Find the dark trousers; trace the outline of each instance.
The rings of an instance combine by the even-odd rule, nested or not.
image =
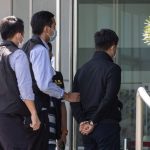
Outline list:
[[[48,118],[47,112],[44,111],[40,113],[39,116],[39,117],[41,121],[41,126],[39,130],[35,131],[32,130],[32,128],[30,128],[30,117],[29,118],[28,117],[29,121],[26,122],[26,128],[27,138],[29,142],[29,150],[48,150],[48,144],[49,134],[49,130],[47,122],[47,116]]]
[[[48,150],[55,150],[56,149],[56,145],[54,144],[49,144],[49,146]]]
[[[28,150],[28,142],[27,137],[24,126],[23,125],[22,120],[19,116],[7,115],[1,115],[0,113],[0,150]]]
[[[24,125],[23,121],[25,120],[20,116],[8,114],[0,114],[0,150],[48,150],[48,134],[47,129],[46,129],[44,124],[41,124],[41,126],[39,130],[35,131],[32,130],[29,125],[31,124],[25,125]]]
[[[85,149],[86,150],[120,150],[120,127],[118,123],[106,122],[102,122],[104,123],[100,123],[97,125],[92,133],[86,136],[82,136],[83,138],[83,142]]]

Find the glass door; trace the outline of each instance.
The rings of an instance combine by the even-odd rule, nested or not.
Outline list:
[[[145,44],[143,40],[144,24],[146,20],[150,14],[150,0],[77,0],[77,61],[77,69],[81,66],[91,58],[95,50],[94,47],[94,33],[102,28],[109,28],[117,32],[120,39],[119,44],[117,56],[115,61],[121,66],[122,70],[122,80],[121,89],[119,95],[120,100],[123,102],[124,107],[122,111],[121,132],[121,146],[123,150],[123,142],[125,138],[128,138],[130,150],[134,149],[135,135],[135,99],[136,91],[139,86],[145,86],[150,91],[150,47]],[[150,120],[149,109],[145,108],[145,116],[144,123],[145,121],[144,130],[144,137],[147,141],[150,137],[146,135],[150,132]],[[77,128],[77,149],[82,149],[82,142],[80,134]]]
[[[134,145],[135,139],[135,110],[136,112],[135,103],[136,91],[139,86],[144,86],[148,90],[149,90],[150,80],[150,47],[145,44],[143,39],[145,38],[143,36],[146,19],[148,19],[150,14],[150,1],[135,0],[125,1],[122,0],[119,4],[118,7],[118,32],[120,39],[118,53],[118,64],[121,65],[122,71],[122,83],[120,93],[120,98],[124,105],[124,107],[122,113],[122,119],[121,126],[122,128],[121,133],[122,143],[124,138],[128,138],[129,143],[128,146],[130,150],[135,149]],[[145,142],[150,139],[147,135],[149,132],[148,123],[150,126],[150,119],[148,115],[149,111],[149,109],[145,108],[144,121],[144,135],[143,139],[144,141]]]

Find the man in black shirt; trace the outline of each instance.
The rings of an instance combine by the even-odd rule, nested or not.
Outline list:
[[[118,42],[118,37],[115,32],[109,29],[103,29],[95,33],[95,45],[96,51],[92,59],[82,66],[77,72],[74,79],[73,90],[75,92],[80,92],[80,102],[74,103],[71,104],[72,111],[75,118],[80,125],[79,129],[83,136],[83,141],[85,150],[120,150],[120,128],[119,123],[121,119],[121,111],[122,105],[117,96],[120,88],[121,80],[121,70],[119,66],[113,62],[113,57],[115,56]]]

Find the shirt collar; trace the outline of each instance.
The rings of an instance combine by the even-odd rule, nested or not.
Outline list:
[[[47,44],[44,40],[40,38],[43,43],[48,50],[49,50],[49,46]]]
[[[3,46],[3,45],[6,46],[11,46],[11,45],[16,47],[17,48],[19,47],[13,42],[9,40],[5,40],[1,42],[0,45]]]
[[[93,56],[93,59],[99,59],[99,58],[113,62],[113,60],[106,52],[101,50],[102,51],[96,51]]]
[[[39,37],[41,36],[35,34],[31,37],[34,39],[38,39],[42,41],[43,45],[44,47],[45,45],[45,48],[49,50],[49,47],[45,41],[41,38]]]

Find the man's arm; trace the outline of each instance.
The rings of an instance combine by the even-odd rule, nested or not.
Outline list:
[[[81,104],[81,102],[76,102],[74,103],[70,103],[73,115],[77,122],[80,123],[83,121],[85,121],[85,119]],[[78,81],[78,78],[79,70],[78,70],[74,78],[73,87],[73,92],[79,92],[80,93]]]
[[[35,130],[39,129],[40,125],[41,124],[39,119],[37,113],[35,106],[34,101],[25,99],[24,102],[27,107],[29,110],[31,114],[31,121],[32,121],[30,125],[31,129],[32,127],[34,131]]]
[[[48,51],[45,47],[41,45],[36,45],[32,51],[31,51],[30,55],[30,59],[32,66],[32,67],[34,74],[35,79],[37,83],[38,88],[43,92],[51,96],[59,99],[63,97],[65,91],[60,88],[54,83],[53,84],[52,78],[55,74],[55,72],[51,65],[49,56]]]
[[[61,102],[61,133],[60,140],[59,138],[57,145],[58,143],[58,147],[62,145],[62,144],[66,144],[66,137],[68,133],[67,126],[67,112],[66,107],[64,102]]]
[[[66,106],[64,102],[62,102],[61,105],[61,117],[62,115],[61,120],[61,129],[62,133],[66,132],[67,130],[67,113]]]
[[[9,58],[10,62],[10,64],[16,75],[18,86],[20,93],[22,99],[29,110],[31,114],[31,118],[32,122],[30,126],[34,129],[32,130],[37,130],[40,126],[40,122],[38,117],[34,102],[34,96],[32,88],[32,82],[29,68],[29,64],[27,58],[25,54],[22,50],[18,50],[12,54]]]
[[[74,102],[75,101],[79,101],[79,95],[76,93],[68,93],[64,92],[64,90],[57,86],[52,80],[52,78],[55,74],[55,72],[51,65],[49,56],[48,51],[45,47],[41,45],[36,45],[32,51],[31,50],[30,56],[30,60],[32,64],[32,68],[34,73],[34,76],[37,83],[38,88],[43,92],[49,95],[49,96],[57,98],[57,99],[64,98],[65,100]]]
[[[110,70],[109,71],[106,78],[107,81],[106,82],[107,86],[106,84],[106,92],[104,97],[101,101],[101,103],[98,108],[93,118],[92,117],[92,121],[95,123],[98,123],[99,119],[101,116],[101,114],[103,114],[108,111],[111,107],[111,105],[113,105],[116,101],[117,96],[120,88],[121,80],[121,71],[120,67],[116,65],[115,67],[114,67]]]
[[[83,122],[83,124],[80,124],[80,131],[83,135],[87,135],[91,133],[94,129],[96,123],[97,124],[100,118],[101,118],[101,114],[104,114],[106,110],[107,112],[109,108],[110,110],[111,105],[113,105],[113,102],[114,104],[117,97],[118,92],[119,92],[121,81],[121,70],[119,66],[115,66],[115,67],[111,69],[108,73],[108,74],[106,78],[106,93],[94,116],[91,120],[92,121]]]

